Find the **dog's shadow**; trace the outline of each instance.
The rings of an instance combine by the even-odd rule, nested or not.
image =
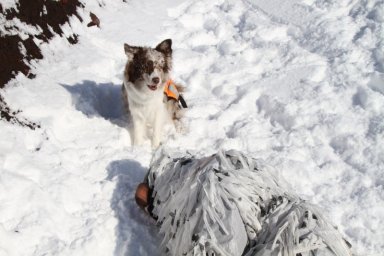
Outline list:
[[[134,160],[121,160],[119,161],[114,161],[107,167],[108,175],[106,179],[110,181],[116,181],[116,186],[111,201],[111,207],[113,210],[118,221],[115,232],[116,236],[116,245],[114,255],[124,256],[137,255],[156,255],[158,251],[160,238],[157,236],[158,231],[155,225],[155,221],[151,219],[148,215],[137,206],[134,197],[136,186],[143,181],[146,171],[147,170]]]
[[[102,117],[116,125],[126,128],[128,120],[124,108],[122,93],[122,86],[111,83],[100,83],[98,84],[92,81],[84,80],[84,82],[73,85],[68,85],[62,84],[63,87],[71,94],[73,103],[76,109],[80,111],[88,117]]]

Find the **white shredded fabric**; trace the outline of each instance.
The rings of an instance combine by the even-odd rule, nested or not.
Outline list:
[[[240,152],[232,150],[218,153],[208,157],[197,158],[187,153],[177,153],[164,149],[160,149],[155,154],[147,177],[149,185],[152,189],[153,208],[151,213],[156,217],[164,238],[161,245],[165,255],[234,255],[257,256],[323,256],[327,255],[342,256],[351,255],[347,244],[335,227],[323,216],[318,208],[306,202],[279,184],[276,178],[261,161],[249,157]]]

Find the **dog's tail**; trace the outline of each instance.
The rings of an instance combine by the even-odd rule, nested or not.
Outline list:
[[[182,93],[186,91],[186,87],[181,85],[177,83],[174,83],[174,84],[176,88],[179,93]]]

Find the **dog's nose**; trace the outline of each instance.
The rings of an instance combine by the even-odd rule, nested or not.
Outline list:
[[[154,77],[153,79],[152,77],[152,81],[154,84],[158,84],[160,80],[158,77]]]

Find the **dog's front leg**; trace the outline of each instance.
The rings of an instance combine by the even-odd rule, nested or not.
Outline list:
[[[136,146],[142,145],[144,141],[146,124],[145,125],[145,121],[143,117],[137,115],[133,115],[132,117],[133,125],[133,145]]]
[[[156,148],[160,145],[162,138],[162,129],[164,124],[163,123],[164,117],[160,115],[157,115],[155,119],[154,125],[153,128],[152,144],[152,148]]]

